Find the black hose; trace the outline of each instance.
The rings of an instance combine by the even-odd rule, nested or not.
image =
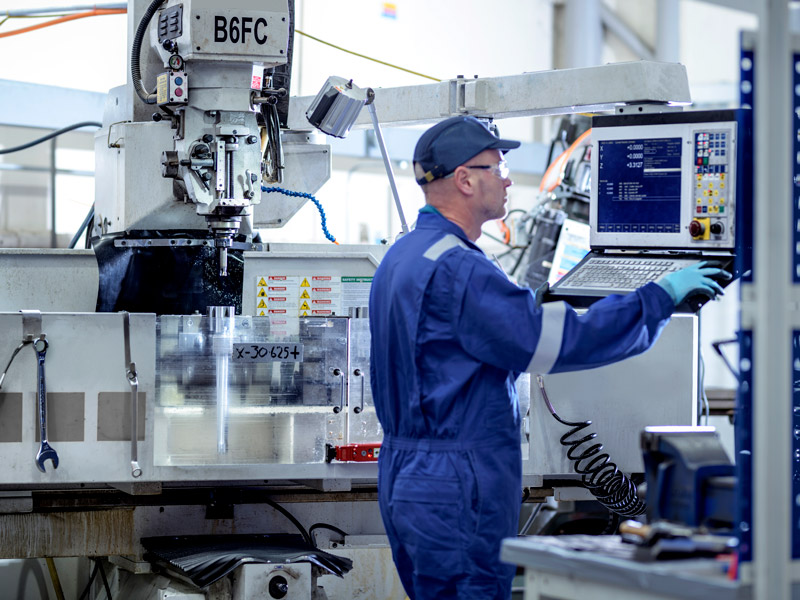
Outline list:
[[[86,217],[73,237],[68,246],[70,249],[75,248],[78,240],[81,236],[82,232],[88,227],[94,216],[94,205],[92,205]]]
[[[95,560],[94,567],[91,573],[89,580],[81,595],[79,596],[78,600],[83,600],[87,598],[93,581],[97,574],[99,569],[99,563]]]
[[[313,541],[309,533],[296,518],[283,507],[277,503],[269,499],[264,499],[265,503],[277,510],[291,521],[299,531],[304,539],[309,545],[314,546]]]
[[[85,121],[74,124],[52,132],[42,137],[22,145],[10,148],[0,149],[0,155],[21,151],[49,140],[60,135],[78,128],[86,127],[90,126],[100,128],[102,127],[102,123],[89,121]]]
[[[142,42],[148,26],[151,19],[160,5],[165,1],[163,0],[153,0],[146,10],[137,28],[131,48],[131,59],[130,66],[133,85],[136,92],[140,99],[147,104],[155,104],[157,100],[157,95],[149,93],[143,85],[140,66],[140,57]]]
[[[99,569],[104,587],[107,596],[107,600],[113,600],[112,597],[109,584],[106,575],[105,571],[101,563],[99,558],[94,558],[95,562]]]

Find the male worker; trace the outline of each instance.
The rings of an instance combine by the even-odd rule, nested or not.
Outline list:
[[[371,380],[376,411],[385,433],[379,461],[379,505],[400,577],[410,600],[442,598],[508,599],[515,568],[499,560],[501,539],[516,536],[521,496],[520,417],[515,382],[520,372],[549,373],[597,367],[638,354],[652,346],[674,309],[689,294],[701,292],[713,297],[723,290],[711,277],[728,276],[723,270],[698,266],[679,271],[624,296],[612,296],[599,301],[581,316],[562,302],[538,306],[532,291],[516,286],[475,244],[484,222],[505,217],[509,177],[503,154],[521,143],[497,138],[473,116],[453,117],[430,128],[419,138],[414,155],[415,174],[427,200],[414,230],[397,241],[387,253],[375,275],[370,297],[371,353]]]

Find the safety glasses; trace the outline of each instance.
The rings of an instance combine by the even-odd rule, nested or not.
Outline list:
[[[472,169],[483,169],[491,171],[493,174],[502,179],[508,178],[509,174],[509,168],[505,160],[501,160],[497,165],[470,165],[465,168]]]

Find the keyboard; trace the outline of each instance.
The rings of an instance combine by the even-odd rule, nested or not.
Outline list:
[[[615,256],[592,257],[578,265],[552,287],[555,292],[601,291],[609,293],[629,292],[659,278],[664,274],[682,269],[698,262],[698,258],[654,258]]]

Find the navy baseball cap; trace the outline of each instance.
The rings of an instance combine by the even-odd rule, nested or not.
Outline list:
[[[499,139],[489,130],[487,126],[473,116],[459,116],[449,118],[433,126],[424,133],[417,142],[413,159],[414,163],[420,165],[424,174],[416,180],[418,184],[423,185],[451,174],[459,166],[486,149],[497,149],[503,152],[520,147],[520,141]]]

